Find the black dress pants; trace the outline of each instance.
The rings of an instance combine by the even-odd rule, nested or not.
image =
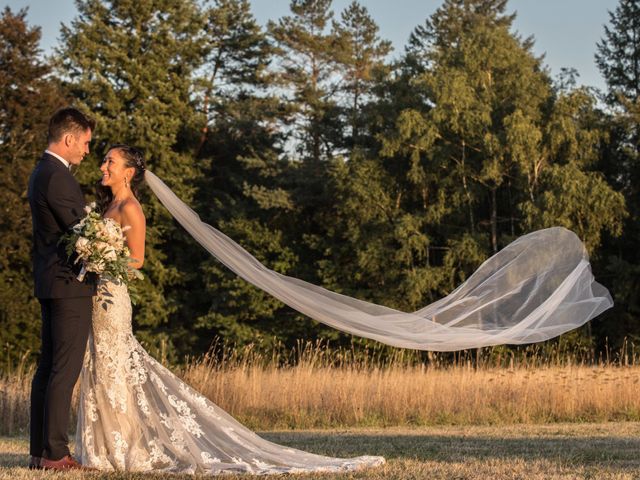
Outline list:
[[[53,460],[58,460],[69,454],[68,437],[72,393],[81,370],[91,324],[92,304],[92,297],[79,297],[58,299],[40,299],[42,316],[42,349],[37,369],[32,382],[30,436],[30,455],[38,457],[43,457]]]

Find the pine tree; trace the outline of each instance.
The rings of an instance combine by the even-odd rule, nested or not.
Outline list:
[[[207,57],[205,63],[205,69],[207,73],[202,82],[203,108],[209,122],[213,124],[219,119],[224,122],[230,118],[231,112],[226,115],[222,106],[227,97],[233,97],[241,90],[245,90],[250,85],[264,87],[269,80],[269,76],[266,70],[272,49],[266,37],[252,15],[248,0],[216,0],[215,4],[207,10],[206,38],[207,46]],[[201,148],[207,140],[208,126],[203,129],[200,145]]]
[[[433,16],[425,32],[428,45],[433,45],[433,52],[428,56],[434,67],[423,75],[427,88],[432,91],[435,107],[429,114],[435,121],[442,140],[435,143],[452,159],[451,166],[459,171],[469,214],[469,224],[472,234],[487,224],[492,253],[496,252],[500,243],[500,223],[510,226],[510,220],[514,215],[513,210],[497,211],[501,196],[508,197],[512,188],[510,180],[518,166],[509,152],[504,128],[506,123],[522,120],[535,130],[540,123],[542,103],[549,94],[549,81],[541,70],[540,61],[531,54],[532,41],[515,37],[509,32],[515,15],[505,15],[506,0],[463,1],[452,0],[446,2]]]
[[[611,181],[625,193],[632,214],[629,227],[637,226],[640,207],[638,200],[640,177],[640,2],[636,0],[621,0],[615,10],[609,13],[611,26],[605,25],[604,38],[597,44],[596,62],[608,86],[607,101],[612,110],[612,115],[609,133],[611,138],[607,161],[603,166],[609,172]]]
[[[624,225],[624,235],[618,239],[610,238],[605,247],[608,254],[602,261],[603,269],[608,272],[615,301],[614,311],[606,318],[610,320],[602,325],[603,335],[608,336],[613,347],[620,346],[626,336],[637,336],[640,331],[640,254],[637,247],[637,239],[640,234],[640,2],[636,0],[620,0],[615,10],[609,13],[610,24],[604,27],[604,36],[597,46],[596,62],[607,84],[606,102],[610,108],[607,125],[608,142],[604,145],[600,167],[605,174],[608,181],[624,194],[629,215]]]
[[[268,29],[278,50],[279,76],[279,83],[288,96],[292,106],[295,110],[295,122],[292,127],[299,143],[295,146],[302,159],[316,163],[333,156],[339,130],[335,93],[337,88],[336,74],[338,67],[335,60],[338,43],[335,35],[329,29],[333,13],[330,9],[331,0],[292,0],[290,6],[292,15],[283,17],[277,22],[269,22]]]
[[[609,13],[610,26],[605,25],[604,32],[604,38],[597,44],[596,62],[606,81],[609,91],[608,99],[610,104],[622,106],[623,108],[627,105],[637,102],[640,97],[640,2],[636,0],[621,0],[614,11]]]
[[[80,106],[90,111],[97,119],[93,154],[100,160],[109,144],[126,143],[140,147],[145,153],[149,169],[169,184],[173,191],[188,203],[193,199],[201,168],[193,158],[198,148],[199,134],[206,123],[204,116],[198,112],[197,97],[198,73],[206,56],[205,26],[206,18],[197,2],[177,0],[78,0],[78,15],[70,25],[62,28],[62,44],[58,51],[61,61],[60,70],[69,81],[69,87]],[[185,305],[180,289],[194,268],[190,254],[194,242],[173,221],[156,199],[147,194],[142,202],[147,218],[147,247],[144,271],[146,277],[141,289],[141,303],[134,316],[141,338],[148,343],[151,350],[172,343],[166,328],[170,321],[185,322],[190,321],[180,311]],[[86,184],[93,184],[99,175],[97,165],[85,162],[79,173]]]
[[[250,12],[249,2],[245,0],[218,0],[208,12],[208,41],[211,47],[205,69],[209,72],[205,85],[209,121],[205,140],[200,149],[200,158],[206,161],[205,179],[198,195],[199,210],[208,222],[215,225],[242,245],[267,266],[281,273],[289,273],[298,260],[289,245],[287,230],[291,228],[291,215],[294,208],[286,184],[291,169],[281,150],[287,138],[283,131],[283,118],[288,115],[288,107],[270,90],[273,74],[267,68],[273,57],[273,46]],[[190,291],[197,291],[194,313],[195,322],[191,331],[192,344],[205,350],[215,335],[228,342],[239,344],[254,342],[261,343],[265,348],[277,340],[285,341],[296,336],[295,322],[291,321],[297,314],[266,293],[245,282],[212,258],[204,258]]]
[[[65,104],[65,99],[57,79],[51,75],[51,66],[41,58],[42,54],[39,45],[41,36],[40,27],[30,27],[26,21],[27,9],[15,13],[6,6],[0,17],[0,89],[3,93],[0,97],[0,184],[2,211],[0,218],[0,230],[2,234],[0,250],[0,343],[3,349],[8,349],[5,357],[14,362],[23,354],[30,351],[32,355],[39,344],[40,322],[40,307],[33,295],[33,288],[31,256],[31,238],[32,232],[30,212],[26,194],[29,175],[46,146],[48,120],[53,112]]]
[[[344,79],[344,85],[341,89],[345,98],[342,102],[342,109],[346,118],[342,123],[350,127],[350,136],[345,135],[345,148],[350,149],[362,146],[365,138],[370,137],[364,129],[367,103],[371,100],[375,83],[381,72],[385,67],[385,57],[392,51],[391,42],[379,39],[378,34],[379,28],[369,14],[366,8],[354,0],[342,13],[340,22],[334,22],[333,30],[337,39],[340,43],[337,60],[342,70],[341,75]]]
[[[343,127],[340,113],[338,93],[340,79],[337,58],[340,43],[331,29],[333,14],[330,0],[292,0],[290,6],[291,14],[268,24],[268,32],[276,49],[273,67],[276,74],[276,85],[286,99],[290,110],[284,132],[288,134],[285,153],[292,162],[287,181],[290,198],[293,209],[289,215],[289,244],[298,260],[292,275],[318,284],[316,264],[320,256],[314,239],[323,236],[327,219],[323,217],[333,203],[328,187],[329,161],[338,154],[338,150],[343,143]]]
[[[609,12],[611,26],[605,26],[604,37],[597,45],[596,62],[607,83],[608,89],[606,100],[611,109],[611,123],[609,131],[611,138],[607,161],[603,166],[608,172],[610,180],[624,192],[629,204],[632,214],[629,227],[637,225],[640,212],[640,204],[638,198],[640,179],[640,2],[636,0],[621,0],[614,12]]]

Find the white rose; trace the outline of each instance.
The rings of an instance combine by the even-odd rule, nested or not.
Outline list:
[[[84,237],[80,236],[77,240],[75,244],[75,249],[78,254],[82,257],[87,255],[90,253],[89,248],[90,243],[88,239]]]
[[[107,218],[100,225],[98,229],[98,237],[103,240],[111,244],[115,244],[118,240],[122,238],[122,231],[118,223],[111,218]]]
[[[101,256],[107,261],[114,261],[117,259],[117,255],[113,247],[107,243],[98,240],[95,244],[97,250],[101,251]]]
[[[101,252],[103,253],[108,249],[110,248],[109,244],[103,241],[95,241],[95,246],[96,250]]]
[[[111,243],[114,243],[121,238],[122,238],[122,230],[120,226],[114,221],[115,222],[111,222],[108,226],[109,237],[111,241]]]
[[[114,249],[110,247],[104,253],[104,258],[108,261],[114,261],[117,259],[117,255],[115,250]]]
[[[107,240],[108,238],[108,233],[106,224],[102,223],[98,223],[96,226],[96,237],[102,240]]]

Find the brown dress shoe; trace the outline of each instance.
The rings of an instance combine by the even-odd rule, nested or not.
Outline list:
[[[42,457],[31,456],[30,461],[28,467],[31,470],[38,469],[42,469],[41,464],[40,466],[41,458]]]
[[[49,470],[56,470],[79,469],[85,469],[84,467],[69,455],[68,455],[59,460],[51,460],[43,457],[40,462],[41,469]]]

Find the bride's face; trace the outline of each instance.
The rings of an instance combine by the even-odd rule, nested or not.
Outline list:
[[[101,185],[111,187],[125,185],[125,177],[129,183],[134,172],[132,167],[127,168],[125,159],[119,149],[111,149],[106,155],[100,167],[100,169],[103,174],[101,181]]]

